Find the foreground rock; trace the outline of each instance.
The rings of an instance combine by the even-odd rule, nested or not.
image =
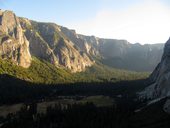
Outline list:
[[[150,79],[150,86],[146,88],[144,92],[143,93],[146,97],[147,98],[153,99],[156,98],[166,97],[170,96],[170,83],[169,85],[170,81],[170,39],[166,42],[163,55],[161,61],[151,75],[149,79]]]
[[[150,84],[145,90],[140,93],[140,97],[143,98],[151,100],[150,103],[159,101],[161,99],[166,98],[167,100],[164,105],[163,110],[168,113],[170,113],[170,99],[169,101],[170,93],[170,39],[166,42],[163,55],[161,61],[155,69],[151,75],[149,79],[150,82],[148,83]]]

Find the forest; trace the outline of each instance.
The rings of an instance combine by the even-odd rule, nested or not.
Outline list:
[[[161,109],[163,104],[166,99],[164,99],[159,102],[154,104],[148,108],[145,108],[138,112],[137,110],[148,103],[144,100],[138,100],[136,92],[138,92],[147,86],[148,79],[139,80],[131,81],[124,81],[111,83],[111,82],[100,83],[96,82],[92,83],[85,83],[63,84],[51,85],[35,84],[18,79],[8,75],[1,75],[1,79],[0,94],[0,101],[1,106],[5,105],[7,106],[9,105],[22,103],[20,109],[12,113],[8,112],[5,116],[0,116],[0,126],[3,128],[43,128],[47,127],[52,128],[114,128],[151,128],[149,127],[158,128],[169,128],[170,124],[169,122],[170,116]],[[45,104],[44,108],[39,107],[44,105]],[[4,107],[0,107],[0,111],[2,109]],[[150,117],[152,114],[152,118]]]

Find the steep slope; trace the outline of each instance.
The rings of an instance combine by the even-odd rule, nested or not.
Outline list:
[[[0,59],[0,75],[6,74],[22,80],[24,80],[33,83],[40,84],[38,83],[44,84],[69,83],[75,82],[75,76],[71,74],[72,73],[66,70],[61,68],[57,68],[57,67],[45,61],[41,61],[35,58],[32,58],[32,62],[30,67],[25,69],[25,68],[15,65],[10,61],[8,60],[4,60]]]
[[[108,39],[104,39],[93,37],[94,36],[91,37],[79,35],[79,39],[80,38],[85,41],[88,45],[88,51],[93,51],[90,53],[97,53],[98,57],[99,55],[101,57],[101,61],[102,63],[111,67],[129,70],[138,71],[153,71],[157,64],[160,62],[163,51],[163,48],[164,44],[148,44],[144,45],[138,44],[132,44],[125,40]],[[92,55],[96,55],[97,54],[90,54]]]
[[[94,36],[86,36],[77,34],[75,30],[69,30],[69,29],[65,27],[61,27],[61,30],[67,37],[68,38],[75,44],[76,48],[83,52],[84,52],[89,55],[94,57],[98,56],[96,57],[100,57],[100,55],[98,47],[98,39],[100,39]]]
[[[170,94],[170,65],[170,39],[166,42],[163,55],[161,61],[157,66],[151,75],[150,74],[149,80],[148,87],[143,90],[143,91],[139,93],[140,98],[143,99],[149,100],[149,102],[148,106],[151,106],[152,104],[160,102],[162,99],[166,99],[163,106],[162,110],[167,113],[170,113],[170,98],[169,100]]]
[[[70,30],[64,27],[61,27],[61,31],[74,43],[79,50],[84,52],[93,58],[97,58],[104,64],[114,68],[124,69],[128,70],[139,71],[153,71],[156,66],[159,62],[163,53],[163,48],[164,44],[149,44],[143,45],[136,43],[137,44],[132,44],[125,40],[107,39],[100,38],[93,36],[86,36],[78,34],[73,30]]]
[[[62,68],[58,68],[54,65],[49,63],[49,62],[43,60],[41,61],[33,56],[32,61],[32,62],[30,67],[25,69],[25,68],[15,65],[9,60],[4,60],[0,59],[0,75],[6,74],[22,80],[24,80],[32,83],[41,84],[58,84],[62,83],[65,84],[72,83],[76,83],[99,82],[114,82],[131,80],[144,79],[148,77],[148,73],[143,73],[133,72],[115,69],[107,67],[108,66],[94,64],[94,65],[86,69],[86,71],[84,72],[78,73],[80,72],[74,73],[74,74],[69,71]]]
[[[57,66],[61,66],[65,67],[69,69],[73,72],[80,72],[85,70],[85,68],[91,66],[93,63],[90,59],[87,54],[77,49],[76,48],[72,41],[67,38],[67,36],[62,33],[60,29],[61,27],[55,24],[51,23],[41,23],[33,21],[29,21],[28,19],[20,18],[20,21],[22,25],[22,27],[25,31],[25,34],[30,43],[30,51],[32,55],[36,56],[36,57],[47,61]]]
[[[4,59],[9,59],[11,60],[18,65],[22,66],[23,67],[27,68],[30,66],[31,62],[31,56],[29,50],[29,43],[24,34],[20,24],[19,20],[15,15],[13,12],[9,11],[4,11],[0,10],[0,57]]]
[[[170,96],[170,85],[169,87],[170,79],[170,66],[169,68],[170,62],[170,39],[166,42],[163,55],[161,61],[153,72],[150,77],[150,86],[147,88],[146,89],[142,94],[148,98],[154,99],[155,98],[167,97]]]

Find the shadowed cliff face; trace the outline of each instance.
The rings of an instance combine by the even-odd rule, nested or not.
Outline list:
[[[161,61],[153,72],[150,77],[150,86],[145,89],[146,90],[142,92],[142,96],[143,95],[147,98],[152,98],[150,99],[159,98],[166,97],[170,96],[170,83],[169,85],[170,81],[170,39],[166,42],[163,55]]]
[[[164,44],[147,44],[143,45],[139,44],[132,44],[125,40],[107,39],[98,38],[91,36],[92,37],[87,36],[79,35],[77,36],[84,41],[86,45],[87,53],[88,53],[93,56],[97,56],[102,58],[101,61],[102,63],[111,67],[122,69],[137,71],[153,71],[157,64],[160,62],[163,51],[163,48]]]
[[[29,43],[24,34],[22,29],[20,25],[19,19],[17,18],[13,12],[9,11],[1,11],[0,9],[0,57],[2,57],[4,59],[10,59],[15,63],[21,66],[26,68],[30,66],[31,62],[31,56],[29,50]]]
[[[170,38],[166,43],[164,48],[164,52],[162,58],[160,62],[155,69],[151,75],[150,74],[149,80],[148,87],[143,90],[143,91],[138,94],[140,94],[140,98],[145,99],[151,100],[148,105],[152,105],[153,103],[158,102],[162,99],[165,99],[166,101],[163,106],[163,110],[168,113],[170,113],[170,98],[169,100],[170,94]]]

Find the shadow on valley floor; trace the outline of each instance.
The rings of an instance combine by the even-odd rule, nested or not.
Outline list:
[[[134,97],[136,93],[147,86],[147,80],[124,81],[122,81],[114,83],[105,82],[99,83],[84,83],[86,82],[80,83],[62,84],[50,85],[36,84],[28,82],[16,78],[5,74],[0,76],[0,104],[12,104],[22,102],[30,102],[32,101],[45,99],[47,100],[54,99],[58,96],[87,96],[100,95],[104,95],[113,97],[116,96],[129,98],[127,97]]]
[[[150,106],[145,108],[141,111],[135,112],[135,110],[142,104],[139,100],[134,100],[136,97],[136,93],[146,87],[148,80],[123,81],[115,83],[81,83],[53,85],[49,85],[35,84],[20,80],[8,75],[0,75],[0,101],[1,105],[6,104],[24,103],[26,105],[21,107],[21,104],[17,104],[22,108],[20,109],[17,108],[17,112],[13,114],[9,114],[7,117],[0,117],[0,127],[5,128],[41,128],[49,127],[52,128],[152,128],[169,128],[170,126],[169,119],[170,121],[170,115],[166,113],[161,109],[166,99],[164,99],[157,103],[155,103]],[[105,104],[107,99],[110,103],[110,99],[113,99],[112,105],[106,106],[97,107],[94,103],[88,102],[94,100],[98,103],[98,99],[103,100]],[[56,102],[60,97],[64,101],[71,100],[64,105],[62,102]],[[0,106],[0,110],[6,110],[6,107]],[[77,101],[70,104],[70,101]],[[44,112],[40,111],[40,107]],[[45,104],[47,106],[44,108]]]

